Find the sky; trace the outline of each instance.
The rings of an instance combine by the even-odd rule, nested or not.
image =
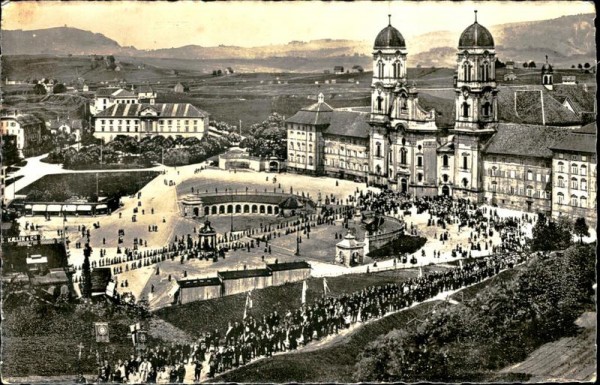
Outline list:
[[[478,23],[487,26],[515,22],[556,18],[561,16],[595,12],[594,2],[574,1],[498,1],[476,2],[425,1],[337,2],[265,2],[247,1],[209,2],[191,1],[169,2],[146,2],[124,1],[96,2],[24,1],[14,2],[6,1],[2,7],[2,29],[11,30],[18,29],[29,30],[63,26],[68,26],[103,34],[124,46],[134,46],[139,49],[171,48],[192,44],[205,46],[230,45],[246,47],[275,44],[284,44],[294,40],[304,41],[327,38],[336,39],[369,40],[388,24],[388,14],[392,15],[392,23],[406,38],[430,32],[444,30],[460,32],[474,21],[474,9],[478,9]]]

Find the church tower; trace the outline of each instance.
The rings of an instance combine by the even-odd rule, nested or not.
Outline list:
[[[373,73],[371,89],[372,94],[370,122],[371,127],[370,144],[370,175],[369,180],[371,184],[382,185],[386,183],[387,167],[386,156],[389,144],[386,136],[390,121],[390,113],[394,104],[394,90],[399,86],[405,86],[407,69],[406,64],[407,53],[405,41],[401,33],[391,25],[391,15],[388,15],[389,23],[376,37],[373,49]]]
[[[553,90],[553,69],[551,65],[550,65],[548,61],[548,57],[546,54],[546,60],[545,64],[541,67],[542,84],[545,88],[549,90]]]
[[[479,201],[483,198],[483,162],[482,149],[485,143],[496,130],[498,120],[497,95],[498,91],[495,79],[495,49],[493,37],[488,30],[477,22],[477,11],[475,11],[475,22],[465,29],[459,40],[457,58],[457,72],[455,88],[455,108],[456,112],[454,129],[455,137],[454,186],[453,193],[455,197]]]

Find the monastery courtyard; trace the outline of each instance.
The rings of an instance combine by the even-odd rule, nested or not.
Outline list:
[[[75,248],[75,242],[86,242],[76,227],[83,225],[90,229],[90,243],[93,250],[90,262],[99,261],[99,249],[105,249],[107,258],[117,256],[118,230],[124,230],[122,248],[132,248],[134,238],[143,239],[144,245],[139,251],[161,248],[175,240],[199,230],[204,221],[185,217],[180,212],[177,199],[194,191],[208,192],[231,190],[269,192],[286,192],[303,193],[316,201],[319,191],[323,197],[333,195],[337,202],[361,191],[367,191],[365,184],[323,177],[318,178],[294,174],[242,171],[234,172],[210,168],[197,172],[197,165],[181,167],[161,167],[164,172],[142,188],[140,196],[122,197],[123,207],[109,215],[68,217],[65,224],[70,245],[70,263],[79,268],[83,262],[83,249]],[[215,277],[217,271],[264,267],[265,263],[305,260],[312,265],[311,276],[318,277],[406,268],[431,264],[443,264],[453,260],[451,252],[458,244],[468,248],[469,230],[458,232],[457,224],[448,226],[449,240],[443,243],[439,239],[442,229],[427,225],[428,213],[417,214],[414,206],[409,217],[397,216],[405,221],[407,227],[415,226],[419,235],[428,238],[425,246],[413,254],[417,260],[416,265],[410,263],[411,255],[406,264],[391,259],[376,262],[367,257],[363,265],[350,268],[334,263],[335,246],[347,232],[340,219],[333,225],[320,225],[311,227],[310,240],[303,234],[300,246],[300,256],[295,256],[297,232],[285,236],[285,231],[269,242],[271,253],[263,247],[231,250],[216,262],[196,259],[187,260],[183,263],[177,258],[126,272],[123,263],[109,267],[122,266],[124,272],[117,275],[117,290],[121,293],[130,292],[138,299],[148,299],[152,310],[172,304],[177,279],[188,278]],[[235,230],[289,221],[294,219],[269,216],[225,215],[208,217],[219,234],[230,231],[232,221]],[[55,238],[63,225],[62,217],[52,217],[48,222],[43,216],[20,217],[21,228],[25,229],[25,222],[39,224],[41,230],[24,232],[28,234],[41,233],[43,238]],[[358,222],[350,221],[349,228],[356,228],[359,242],[365,238]],[[498,209],[500,216],[521,216],[520,212]],[[483,256],[491,252],[491,248],[472,252],[473,257]],[[494,245],[499,244],[499,234],[495,233],[492,239]],[[149,232],[148,226],[158,225],[158,231]],[[137,220],[133,223],[134,208],[138,208]],[[433,258],[433,251],[442,253],[440,258]],[[128,282],[127,287],[121,287],[120,282]],[[97,229],[93,227],[94,222],[101,226]],[[247,237],[239,241],[251,241]]]

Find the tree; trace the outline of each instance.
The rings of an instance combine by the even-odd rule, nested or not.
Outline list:
[[[41,84],[37,83],[34,87],[33,90],[35,94],[40,95],[44,95],[47,93],[46,89],[43,84]]]
[[[53,88],[53,92],[54,94],[58,94],[66,92],[66,87],[64,84],[60,83],[58,84],[56,84]]]
[[[84,298],[90,298],[92,290],[91,273],[90,263],[89,258],[92,252],[92,248],[90,247],[89,243],[86,243],[84,249],[84,261],[82,267],[82,275],[83,281],[82,294]]]
[[[587,62],[582,66],[586,69],[590,68],[590,64]]]
[[[585,218],[581,217],[577,218],[574,224],[574,234],[580,237],[580,243],[583,243],[583,237],[588,237],[590,236],[588,223],[587,225]]]
[[[528,63],[526,62],[523,63],[523,68],[528,68]]]
[[[20,161],[19,153],[17,147],[16,140],[16,136],[12,135],[1,135],[1,161],[3,166],[8,166],[16,163]]]
[[[495,68],[505,68],[506,66],[507,65],[498,58],[496,58],[495,64]]]
[[[536,68],[536,63],[534,61],[530,61],[532,62],[529,62],[528,67],[531,68]]]
[[[580,62],[577,66],[578,69],[582,69],[583,67],[583,66]]]
[[[575,69],[576,68],[574,64],[570,66],[572,67],[570,68]]]
[[[562,217],[557,221],[546,218],[545,214],[538,214],[538,219],[532,230],[532,238],[529,242],[532,251],[541,251],[564,250],[571,244],[571,234],[574,227],[567,217]]]

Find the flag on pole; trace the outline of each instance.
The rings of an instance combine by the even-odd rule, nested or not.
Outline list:
[[[422,278],[423,276],[423,274],[422,267],[419,267],[419,278]]]
[[[459,261],[459,265],[461,270],[463,269],[463,262],[461,258]]]
[[[252,291],[248,292],[245,304],[243,319],[246,319],[248,310],[252,308],[252,301],[251,296],[251,292]]]
[[[304,304],[305,304],[306,300],[306,296],[307,286],[306,279],[304,282],[303,280],[302,294],[301,299],[301,303]]]
[[[109,342],[109,336],[108,323],[104,322],[97,322],[93,325],[95,326],[96,342]]]
[[[329,292],[330,294],[330,289],[329,289],[325,276],[323,279],[323,284],[324,296],[328,294]]]

